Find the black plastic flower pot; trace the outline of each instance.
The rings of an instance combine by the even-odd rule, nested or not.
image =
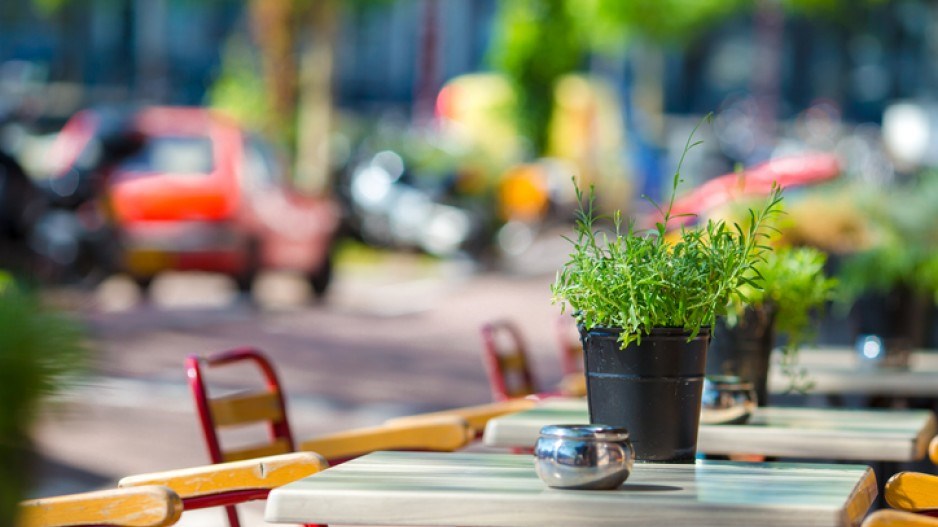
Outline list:
[[[929,299],[926,295],[917,292],[908,287],[899,285],[885,292],[871,291],[858,296],[850,312],[850,318],[852,335],[855,340],[868,335],[876,335],[884,342],[887,353],[898,352],[905,352],[925,346],[926,324]]]
[[[581,327],[587,385],[587,396],[591,423],[627,428],[638,460],[649,462],[692,462],[695,458],[707,348],[709,340],[709,328],[702,329],[696,337],[688,341],[690,334],[679,328],[657,328],[648,335],[643,335],[640,344],[634,343],[622,349],[618,340],[621,330],[613,328],[594,328],[588,331]]]
[[[776,310],[772,305],[768,304],[758,308],[747,308],[732,327],[728,324],[725,318],[718,317],[712,332],[712,337],[706,357],[706,375],[711,376],[734,376],[753,383],[759,406],[766,406],[768,399],[767,381],[771,354],[775,339],[774,323]]]

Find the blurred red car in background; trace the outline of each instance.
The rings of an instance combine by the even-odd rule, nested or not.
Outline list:
[[[192,270],[222,273],[234,279],[240,291],[249,291],[256,275],[263,269],[291,270],[304,274],[317,297],[324,295],[332,277],[332,246],[339,224],[340,209],[330,198],[306,196],[289,188],[285,166],[266,143],[244,130],[233,121],[200,107],[145,107],[120,119],[121,134],[139,141],[136,149],[108,166],[96,178],[96,199],[119,237],[118,269],[130,275],[145,290],[158,273],[169,270]],[[75,115],[60,132],[52,152],[60,168],[78,164],[103,122],[103,117],[88,109]]]

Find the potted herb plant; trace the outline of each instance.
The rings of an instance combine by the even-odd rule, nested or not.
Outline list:
[[[7,274],[0,272],[0,409],[0,516],[0,525],[15,525],[14,519],[19,501],[24,498],[30,483],[30,464],[34,458],[30,436],[31,427],[38,413],[39,405],[44,398],[61,387],[63,379],[77,370],[85,353],[83,334],[74,321],[43,305],[35,293],[16,284]]]
[[[732,298],[726,315],[717,318],[707,356],[707,375],[733,375],[753,383],[759,404],[764,405],[767,401],[767,381],[770,357],[775,341],[776,334],[783,334],[786,338],[780,365],[790,381],[790,389],[804,390],[811,386],[803,371],[797,367],[797,350],[810,337],[811,313],[832,297],[836,280],[826,277],[824,270],[827,257],[823,251],[808,247],[780,247],[764,255],[764,259],[756,264],[758,288],[744,283],[741,296]]]
[[[570,257],[558,272],[552,287],[553,299],[565,309],[570,308],[579,325],[584,352],[590,422],[628,428],[638,460],[662,462],[692,461],[695,456],[709,329],[715,318],[747,284],[756,287],[754,267],[769,249],[764,243],[763,224],[780,210],[781,194],[777,186],[761,208],[751,211],[748,227],[711,220],[699,229],[681,228],[676,237],[666,237],[684,158],[691,147],[692,132],[674,175],[670,200],[666,209],[653,202],[662,217],[651,230],[638,230],[633,219],[624,223],[620,212],[613,213],[613,235],[599,234],[592,187],[587,200],[578,187],[577,192],[580,203]]]

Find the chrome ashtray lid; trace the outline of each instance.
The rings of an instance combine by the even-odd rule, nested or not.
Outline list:
[[[614,442],[624,441],[629,439],[629,433],[627,429],[623,428],[617,428],[601,424],[561,425],[548,425],[543,427],[539,432],[540,437],[577,440],[611,441]]]

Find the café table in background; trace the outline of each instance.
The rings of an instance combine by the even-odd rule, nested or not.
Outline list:
[[[813,385],[807,393],[823,395],[875,395],[897,397],[913,397],[934,398],[938,397],[938,352],[919,350],[911,353],[908,368],[890,367],[879,367],[872,361],[863,360],[853,347],[825,347],[821,348],[807,348],[800,351],[798,357],[798,367],[804,369]],[[789,386],[788,380],[776,366],[770,369],[768,390],[773,394],[785,394]],[[777,363],[777,355],[773,361],[773,365]]]
[[[266,504],[266,520],[277,523],[310,523],[418,526],[437,525],[458,525],[464,527],[541,527],[555,525],[594,527],[666,525],[670,527],[744,526],[846,526],[859,524],[878,493],[874,474],[867,466],[781,463],[741,463],[726,461],[698,461],[692,464],[636,464],[629,479],[615,491],[560,490],[547,487],[536,475],[532,456],[524,455],[477,453],[375,452],[273,490]]]
[[[925,457],[929,442],[938,430],[934,414],[928,410],[864,410],[817,408],[786,408],[764,407],[756,410],[746,424],[701,424],[698,435],[698,451],[709,455],[752,454],[772,457],[848,461],[880,461],[899,462],[920,460]],[[589,422],[587,404],[584,399],[548,398],[531,409],[494,418],[488,422],[482,439],[486,446],[510,448],[533,448],[541,427],[553,424],[584,424]]]

